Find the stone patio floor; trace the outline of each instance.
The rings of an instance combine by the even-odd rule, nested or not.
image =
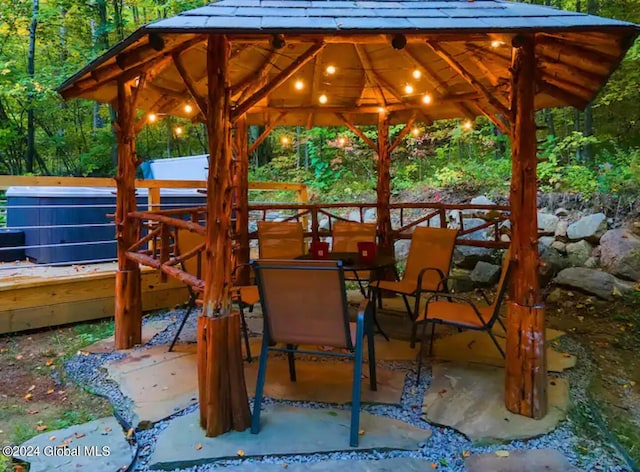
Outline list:
[[[277,355],[269,359],[261,433],[254,435],[244,432],[231,432],[216,438],[206,438],[198,423],[195,343],[195,315],[187,325],[174,352],[166,351],[180,317],[165,316],[146,323],[143,330],[146,345],[114,356],[110,351],[111,340],[103,340],[85,349],[87,356],[96,356],[96,364],[106,371],[105,380],[113,381],[126,401],[124,408],[132,429],[125,428],[112,417],[35,437],[28,444],[72,447],[90,445],[109,446],[110,456],[66,457],[64,461],[33,460],[31,471],[77,470],[98,471],[174,469],[205,470],[219,466],[231,471],[273,471],[282,469],[319,471],[344,470],[363,471],[465,470],[476,471],[578,471],[559,450],[538,450],[543,444],[522,442],[558,430],[559,444],[567,432],[560,426],[568,413],[570,386],[562,373],[576,365],[576,356],[555,350],[553,343],[564,333],[548,330],[550,412],[541,421],[510,414],[503,405],[504,372],[502,359],[486,334],[474,332],[439,331],[433,358],[425,362],[423,381],[416,385],[414,370],[418,349],[411,349],[407,340],[409,324],[400,299],[386,300],[379,319],[392,338],[390,342],[376,336],[378,392],[370,392],[366,374],[363,378],[360,446],[356,449],[348,446],[352,363],[307,355],[296,362],[298,382],[289,382],[286,359]],[[254,392],[261,331],[261,317],[258,308],[249,316],[254,362],[245,363],[245,377],[250,398]],[[444,459],[428,460],[430,450],[442,451]],[[139,452],[137,441],[147,443]],[[467,449],[445,451],[462,445]],[[505,333],[498,333],[501,344]]]

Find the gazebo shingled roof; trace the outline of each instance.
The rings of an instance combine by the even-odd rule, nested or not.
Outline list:
[[[141,27],[122,43],[103,54],[60,86],[59,91],[65,98],[82,97],[103,102],[113,101],[117,94],[116,78],[126,75],[133,76],[152,65],[155,69],[153,81],[139,100],[139,109],[187,117],[183,102],[192,98],[172,55],[178,55],[198,94],[206,92],[206,33],[227,33],[232,49],[229,74],[232,88],[232,103],[244,97],[257,76],[269,82],[319,40],[325,45],[299,70],[249,109],[248,124],[278,123],[284,125],[343,125],[340,114],[347,113],[353,124],[376,124],[378,106],[388,107],[391,123],[406,123],[412,115],[427,123],[437,119],[504,113],[508,102],[511,59],[510,39],[521,33],[536,33],[536,54],[541,72],[535,103],[536,109],[570,104],[582,109],[593,99],[638,33],[636,24],[535,5],[497,0],[410,1],[224,0]],[[407,46],[396,51],[390,41],[395,34],[405,35]],[[273,34],[287,34],[282,49],[271,48]],[[293,89],[295,80],[303,80],[306,86],[300,91]],[[434,97],[430,105],[423,104],[421,99],[426,93]],[[335,75],[322,74],[330,64],[337,68]],[[420,81],[411,76],[415,69],[422,71]],[[327,104],[317,102],[321,94],[327,95]],[[410,94],[404,89],[408,83],[414,88]]]

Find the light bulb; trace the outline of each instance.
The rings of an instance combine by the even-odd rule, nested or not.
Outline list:
[[[282,136],[280,140],[281,144],[284,146],[288,145],[290,141],[289,137],[287,136]]]
[[[495,40],[494,39],[491,43],[491,47],[496,48],[497,48],[505,44],[503,41]]]
[[[469,120],[468,120],[463,123],[463,127],[468,130],[472,129],[473,125],[473,123]]]
[[[425,94],[422,98],[422,102],[425,104],[430,104],[432,102],[432,98],[429,94]]]
[[[415,69],[412,74],[413,78],[416,79],[420,79],[421,77],[421,71],[419,69]]]
[[[346,143],[346,139],[344,137],[340,137],[338,140],[338,142],[340,146],[344,146]]]
[[[184,111],[188,114],[189,114],[193,111],[193,107],[189,104],[186,104],[184,107]]]
[[[378,113],[382,114],[386,113],[386,109],[383,107],[379,107],[378,109]]]
[[[174,129],[175,136],[181,136],[183,133],[183,129],[179,126]]]
[[[302,90],[304,87],[304,82],[301,80],[297,80],[294,85],[294,86],[296,90]]]
[[[420,135],[420,129],[416,127],[415,126],[412,130],[412,134],[416,137]]]
[[[149,113],[147,117],[148,122],[152,123],[156,121],[157,121],[157,115],[154,113]]]
[[[406,84],[404,89],[406,94],[412,94],[414,91],[414,87],[410,84]]]
[[[335,66],[331,65],[330,65],[326,67],[326,73],[331,75],[335,73],[336,71],[336,70]]]
[[[328,100],[327,96],[324,94],[323,94],[319,96],[319,99],[318,99],[321,104],[326,104]]]

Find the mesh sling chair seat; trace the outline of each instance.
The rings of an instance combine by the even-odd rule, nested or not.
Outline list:
[[[337,221],[333,224],[332,231],[332,251],[338,253],[354,253],[358,252],[358,242],[376,242],[376,223],[360,223],[348,221]],[[356,280],[359,285],[362,294],[366,297],[366,292],[363,285],[363,281],[369,281],[371,275],[370,271],[352,271],[353,277],[346,276],[347,280]]]
[[[384,280],[372,281],[369,286],[376,291],[379,298],[382,289],[402,295],[406,310],[412,322],[411,347],[415,346],[417,328],[415,322],[420,311],[420,300],[423,293],[448,291],[445,280],[449,272],[458,231],[454,229],[427,227],[416,227],[412,235],[405,271],[401,279],[397,281],[388,281]],[[410,306],[407,296],[416,297],[413,310]]]
[[[458,295],[450,294],[445,295],[437,294],[432,295],[426,302],[425,309],[416,320],[416,324],[422,324],[421,344],[418,365],[417,379],[419,382],[427,324],[431,322],[431,333],[429,349],[429,355],[432,355],[435,325],[442,324],[453,326],[459,329],[464,329],[484,331],[488,334],[503,358],[505,357],[505,353],[492,332],[493,326],[497,321],[506,332],[504,324],[499,317],[501,304],[505,296],[511,268],[510,251],[506,251],[495,296],[491,304],[483,292],[484,299],[489,306],[479,306],[472,299]],[[438,299],[443,297],[446,301]]]
[[[276,222],[258,221],[258,234],[259,256],[262,259],[293,259],[304,254],[304,232],[301,222]]]
[[[245,344],[246,356],[247,361],[251,362],[251,355],[248,331],[244,313],[244,306],[252,306],[259,302],[257,287],[253,286],[240,286],[232,288],[232,295],[233,299],[238,305],[241,318],[241,325]],[[194,250],[205,242],[204,236],[184,229],[177,229],[175,236],[175,251],[176,255],[186,254]],[[186,312],[174,337],[169,348],[169,352],[172,351],[192,311],[198,303],[198,293],[188,286],[189,293],[190,295]],[[194,256],[186,259],[182,263],[183,270],[188,273],[202,280],[202,261],[201,252]]]
[[[356,448],[358,441],[362,365],[364,338],[366,334],[368,346],[370,389],[376,391],[375,351],[370,306],[369,300],[363,300],[358,310],[356,323],[350,323],[344,281],[344,272],[340,261],[257,260],[252,262],[259,290],[264,320],[264,330],[259,363],[252,419],[251,432],[256,435],[260,429],[260,413],[266,375],[268,352],[287,352],[291,382],[296,380],[294,353],[346,357],[354,360],[351,412],[350,445]],[[298,349],[300,345],[327,346],[344,349],[344,353]]]

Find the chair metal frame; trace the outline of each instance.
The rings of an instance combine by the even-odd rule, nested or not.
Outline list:
[[[506,333],[506,328],[499,316],[502,302],[506,294],[511,268],[510,252],[508,250],[503,264],[501,276],[494,300],[489,306],[492,310],[489,320],[485,321],[476,304],[470,298],[455,294],[434,294],[427,299],[425,307],[424,316],[423,320],[418,320],[415,324],[422,324],[421,343],[418,361],[417,380],[419,383],[420,377],[426,332],[427,324],[431,323],[431,331],[429,347],[429,356],[431,356],[433,351],[433,344],[436,324],[454,326],[460,330],[464,329],[478,331],[486,331],[503,358],[505,358],[505,352],[499,344],[492,331],[494,325],[497,321]],[[480,323],[479,325],[472,325],[467,323],[435,318],[429,318],[428,314],[429,306],[432,301],[436,301],[441,297],[446,298],[452,305],[459,304],[466,304],[470,306]],[[483,297],[488,304],[489,302],[488,297],[482,292]]]
[[[363,241],[376,243],[377,239],[377,227],[375,223],[369,223],[349,221],[336,221],[332,227],[332,252],[349,252],[358,253],[357,243],[355,246],[351,243]],[[335,230],[336,226],[342,226],[354,228],[373,230],[373,239],[361,239],[358,241],[353,241],[353,238],[345,237],[350,231],[344,231],[344,240],[340,241],[340,238],[336,238]],[[358,284],[361,292],[364,297],[367,297],[367,292],[363,284],[363,281],[369,282],[371,279],[371,270],[365,280],[358,272],[366,272],[362,271],[352,270],[353,277],[345,276],[345,280],[355,280]],[[353,231],[350,233],[366,237],[371,235],[364,235],[365,231]],[[337,247],[336,240],[341,243],[341,246]]]
[[[303,261],[264,260],[251,262],[259,289],[264,321],[264,328],[255,393],[251,427],[251,434],[257,434],[260,429],[260,417],[269,352],[282,352],[288,355],[290,381],[296,381],[295,363],[294,354],[307,354],[354,359],[354,371],[353,375],[350,432],[350,446],[358,447],[361,394],[361,384],[364,336],[367,336],[370,388],[374,392],[377,388],[374,336],[369,299],[363,300],[359,307],[356,320],[355,343],[352,338],[346,294],[344,272],[341,261]],[[310,272],[309,277],[313,277],[312,271],[336,271],[341,288],[341,296],[343,327],[346,338],[346,353],[297,349],[299,347],[286,339],[278,340],[272,337],[269,320],[272,315],[269,310],[269,294],[264,285],[265,270],[304,270]],[[278,342],[287,347],[276,347]]]

